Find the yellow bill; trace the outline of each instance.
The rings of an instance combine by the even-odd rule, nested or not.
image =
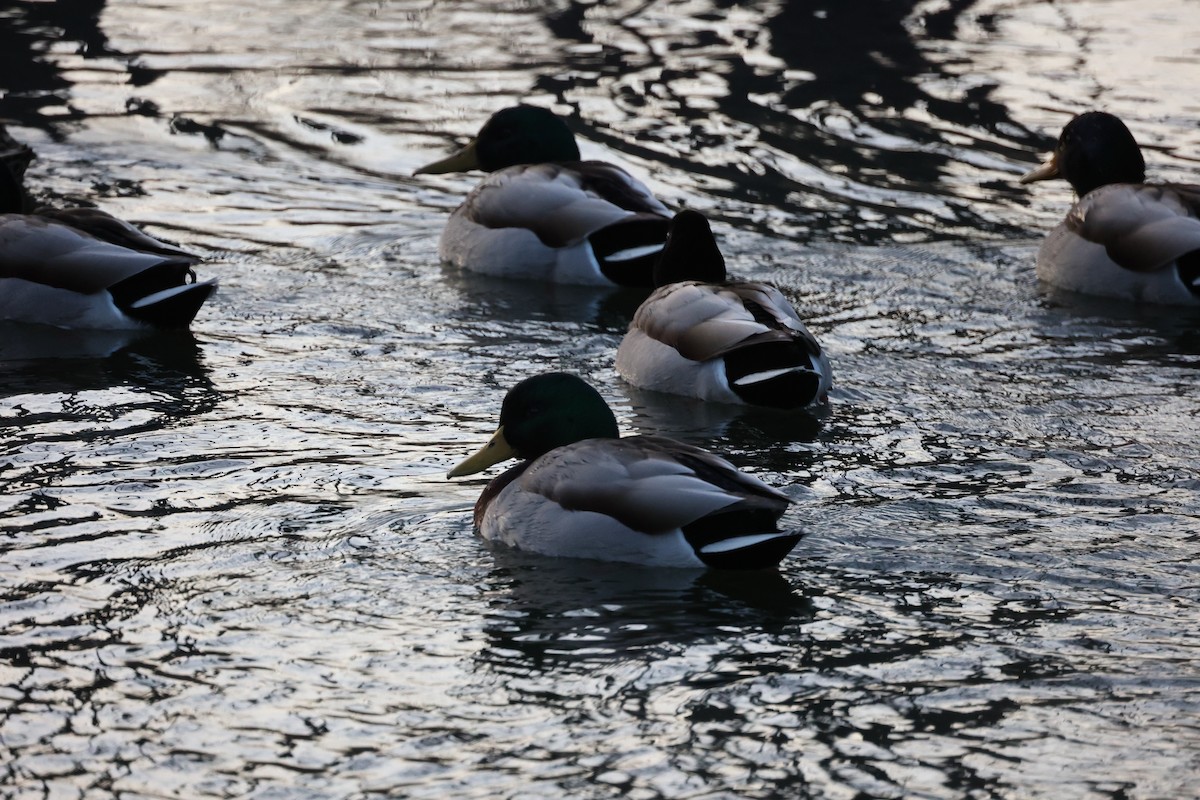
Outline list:
[[[1025,174],[1020,178],[1019,183],[1024,184],[1055,178],[1060,176],[1060,172],[1057,157],[1057,152],[1048,158],[1045,163]]]
[[[417,169],[413,174],[440,174],[456,172],[463,172],[480,168],[477,154],[476,141],[472,140],[458,152],[444,159],[432,163]]]
[[[517,453],[507,442],[503,433],[502,425],[481,449],[461,462],[447,473],[447,478],[459,477],[476,473],[481,471],[492,465],[511,458],[517,457]]]

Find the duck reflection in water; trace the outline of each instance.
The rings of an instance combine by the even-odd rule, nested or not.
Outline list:
[[[727,638],[729,628],[749,627],[774,633],[813,614],[811,603],[780,572],[666,571],[624,564],[581,560],[551,560],[512,550],[495,548],[496,567],[487,581],[497,593],[486,629],[491,645],[480,654],[480,659],[505,669],[542,669],[556,664],[609,663],[638,658],[638,654],[676,646],[684,647]]]
[[[75,393],[129,387],[152,396],[172,409],[171,416],[185,416],[210,410],[218,404],[221,396],[212,383],[201,345],[190,332],[76,331],[28,324],[0,322],[0,369],[4,377],[0,384],[0,397],[35,394]]]
[[[689,441],[727,441],[739,443],[739,448],[755,453],[755,464],[762,469],[792,472],[796,467],[794,454],[787,445],[817,441],[830,412],[828,407],[803,412],[709,402],[626,386],[626,393],[630,400],[630,426],[646,435],[662,435]],[[776,464],[774,458],[783,459]]]
[[[462,297],[455,312],[461,320],[477,318],[493,327],[497,324],[538,322],[552,323],[570,323],[588,326],[601,332],[619,335],[624,332],[639,305],[646,297],[646,290],[637,288],[588,286],[530,281],[517,281],[469,272],[448,264],[442,269],[446,284]]]

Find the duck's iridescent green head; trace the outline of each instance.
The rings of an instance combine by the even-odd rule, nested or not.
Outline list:
[[[1021,177],[1021,184],[1058,177],[1066,179],[1080,197],[1101,186],[1117,183],[1142,183],[1145,179],[1145,163],[1140,148],[1130,131],[1118,117],[1105,112],[1087,112],[1072,119],[1063,129],[1054,151],[1045,164]]]
[[[615,417],[605,401],[594,388],[577,376],[566,373],[547,373],[526,379],[515,386],[508,392],[503,402],[500,418],[508,439],[521,458],[534,458],[556,448],[589,438],[617,438],[619,433]]]
[[[654,284],[659,286],[686,281],[700,281],[717,284],[726,280],[726,266],[708,221],[701,213],[691,210],[683,210],[676,214],[671,221],[667,239],[654,270]]]
[[[493,464],[514,457],[526,460],[534,459],[554,449],[587,439],[598,438],[619,438],[619,431],[615,417],[605,401],[595,389],[578,377],[567,373],[548,373],[525,379],[508,391],[502,405],[499,428],[487,444],[448,473],[449,478],[478,472]]]
[[[533,106],[519,105],[496,112],[484,125],[475,139],[454,155],[418,169],[415,174],[425,173],[436,174],[480,169],[489,172],[520,164],[579,161],[580,153],[574,136],[563,120],[547,109]]]

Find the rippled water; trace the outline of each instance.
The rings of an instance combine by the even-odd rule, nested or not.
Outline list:
[[[223,286],[187,336],[136,341],[0,328],[0,590],[0,788],[11,798],[55,797],[895,797],[1189,797],[1200,777],[1198,313],[1132,309],[1049,293],[1032,278],[1036,241],[1071,201],[1066,185],[1015,186],[1072,112],[1100,106],[1124,116],[1145,145],[1153,174],[1183,180],[1195,172],[1199,11],[1187,0],[847,3],[602,2],[114,2],[18,3],[3,13],[3,118],[39,152],[30,179],[45,198],[88,200],[204,252]],[[493,109],[525,99],[571,113],[586,154],[624,163],[668,200],[710,213],[734,272],[779,283],[833,355],[836,380],[830,413],[816,420],[707,407],[630,390],[613,375],[612,358],[632,302],[625,295],[487,280],[438,265],[435,240],[447,213],[478,177],[409,175],[471,134]],[[785,520],[808,533],[774,579],[650,572],[493,553],[470,533],[470,508],[482,482],[446,482],[444,471],[490,433],[504,389],[529,373],[562,368],[585,374],[611,400],[626,431],[661,432],[724,452],[797,500]]]

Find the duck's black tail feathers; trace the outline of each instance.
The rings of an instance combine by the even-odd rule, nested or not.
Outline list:
[[[607,226],[591,234],[588,238],[602,273],[618,285],[645,288],[654,287],[653,271],[666,240],[669,224],[666,218],[650,215],[629,218]]]
[[[1185,254],[1177,259],[1176,267],[1181,281],[1194,296],[1200,298],[1200,249]]]
[[[698,556],[709,568],[743,570],[773,568],[795,547],[801,538],[801,533],[779,531],[777,525],[784,503],[778,501],[765,503],[756,498],[750,502],[745,501],[701,518],[683,527],[684,535],[695,549]]]
[[[216,288],[216,280],[197,282],[188,262],[168,261],[162,264],[142,271],[109,287],[115,305],[128,316],[159,328],[187,328],[203,304]]]
[[[726,353],[724,357],[727,378],[730,388],[747,404],[779,408],[804,408],[821,399],[817,396],[820,390],[822,376],[817,370],[816,361],[802,342],[798,341],[770,341],[754,343]]]

